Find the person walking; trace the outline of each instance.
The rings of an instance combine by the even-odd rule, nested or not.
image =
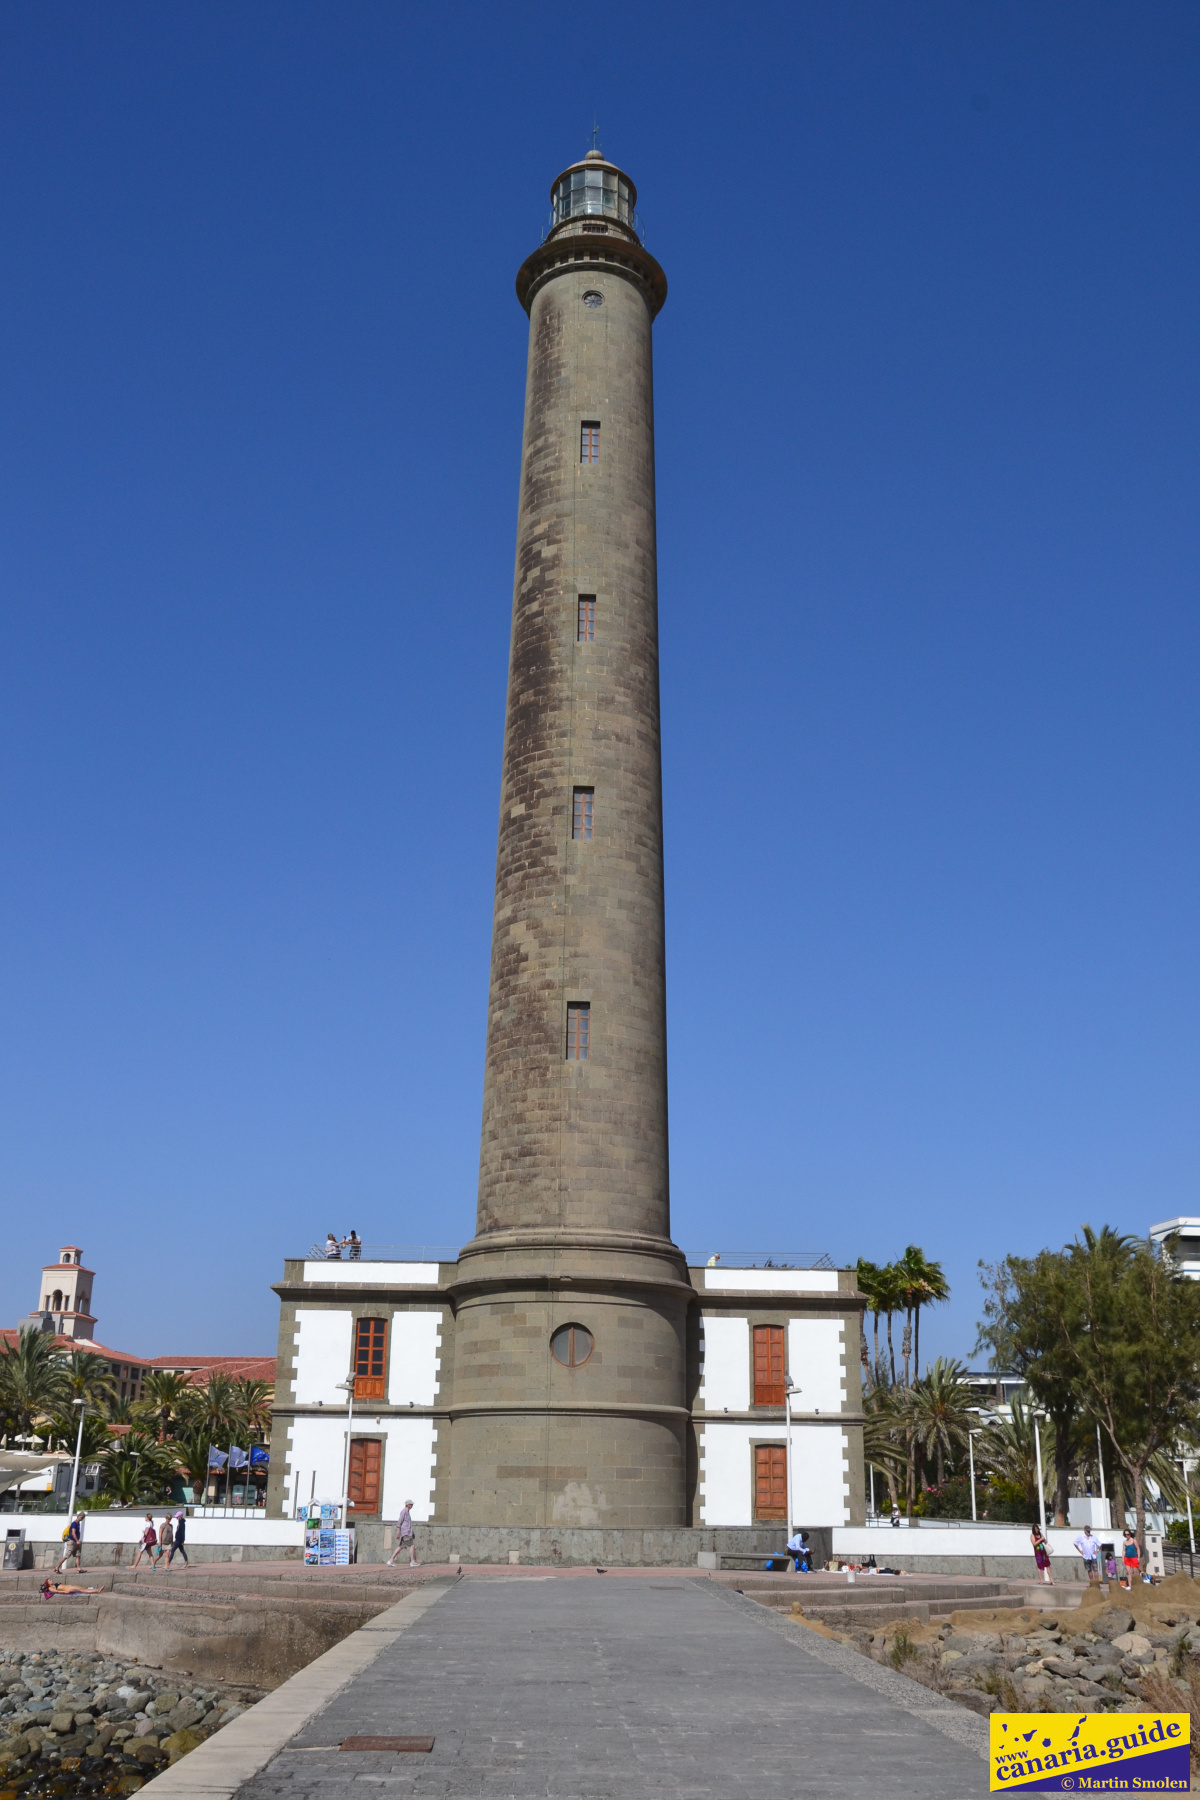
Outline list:
[[[151,1513],[145,1514],[145,1525],[131,1569],[136,1569],[144,1556],[148,1558],[152,1567],[156,1566],[159,1557],[158,1532]]]
[[[172,1522],[170,1515],[166,1515],[159,1530],[158,1539],[160,1554],[160,1565],[165,1567],[168,1554],[173,1547],[174,1538]]]
[[[174,1540],[167,1558],[167,1565],[170,1566],[176,1554],[180,1555],[184,1564],[190,1567],[185,1547],[186,1525],[186,1516],[183,1509],[178,1509],[175,1515],[173,1533]]]
[[[1092,1531],[1089,1524],[1074,1541],[1074,1546],[1083,1560],[1089,1584],[1100,1581],[1100,1573],[1099,1562],[1101,1551],[1100,1543]]]
[[[64,1533],[64,1552],[54,1572],[59,1573],[67,1562],[73,1558],[77,1572],[82,1572],[82,1539],[83,1517],[82,1512],[76,1512]]]
[[[1041,1572],[1043,1580],[1047,1585],[1054,1585],[1050,1567],[1051,1550],[1039,1525],[1035,1525],[1030,1533],[1037,1569]]]
[[[388,1562],[388,1566],[394,1566],[397,1557],[407,1548],[409,1556],[409,1567],[418,1566],[415,1550],[415,1533],[411,1513],[413,1502],[410,1498],[405,1502],[397,1521],[396,1530],[396,1546]]]
[[[1133,1582],[1140,1570],[1140,1552],[1134,1531],[1127,1526],[1124,1532],[1123,1553],[1124,1577],[1120,1585],[1132,1591]]]

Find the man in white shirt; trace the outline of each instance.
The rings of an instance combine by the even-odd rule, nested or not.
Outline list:
[[[1086,1526],[1080,1536],[1074,1540],[1074,1546],[1083,1559],[1089,1582],[1099,1582],[1099,1571],[1100,1543],[1092,1531],[1090,1526]]]

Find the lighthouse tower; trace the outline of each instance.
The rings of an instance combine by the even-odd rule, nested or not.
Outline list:
[[[464,1523],[633,1527],[679,1526],[686,1518],[686,1310],[692,1294],[682,1256],[670,1239],[652,350],[652,325],[667,296],[664,272],[640,242],[633,182],[595,150],[553,182],[551,230],[517,274],[517,292],[530,326],[494,912],[476,1237],[462,1251],[455,1280],[452,1516]]]

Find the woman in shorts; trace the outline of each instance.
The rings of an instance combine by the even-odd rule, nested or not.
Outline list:
[[[1133,1582],[1140,1572],[1140,1553],[1135,1534],[1131,1528],[1126,1526],[1122,1553],[1124,1577],[1120,1584],[1131,1591]]]

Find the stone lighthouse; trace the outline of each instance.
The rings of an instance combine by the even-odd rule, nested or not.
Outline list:
[[[517,273],[517,293],[530,322],[488,1015],[477,1231],[457,1267],[453,1510],[476,1523],[666,1526],[684,1523],[687,1269],[670,1238],[652,352],[652,325],[667,296],[664,272],[639,241],[633,182],[595,150],[554,181],[550,233]]]
[[[764,1555],[790,1520],[823,1532],[861,1520],[865,1481],[858,1381],[861,1307],[854,1274],[819,1254],[749,1253],[714,1243],[690,1268],[670,1237],[652,343],[666,276],[641,243],[633,182],[595,151],[553,182],[550,230],[516,275],[529,336],[488,1007],[476,1235],[452,1260],[415,1247],[362,1244],[343,1262],[337,1246],[284,1260],[268,1512],[289,1518],[330,1501],[355,1522],[370,1555],[410,1499],[427,1560],[669,1563],[724,1551]]]

